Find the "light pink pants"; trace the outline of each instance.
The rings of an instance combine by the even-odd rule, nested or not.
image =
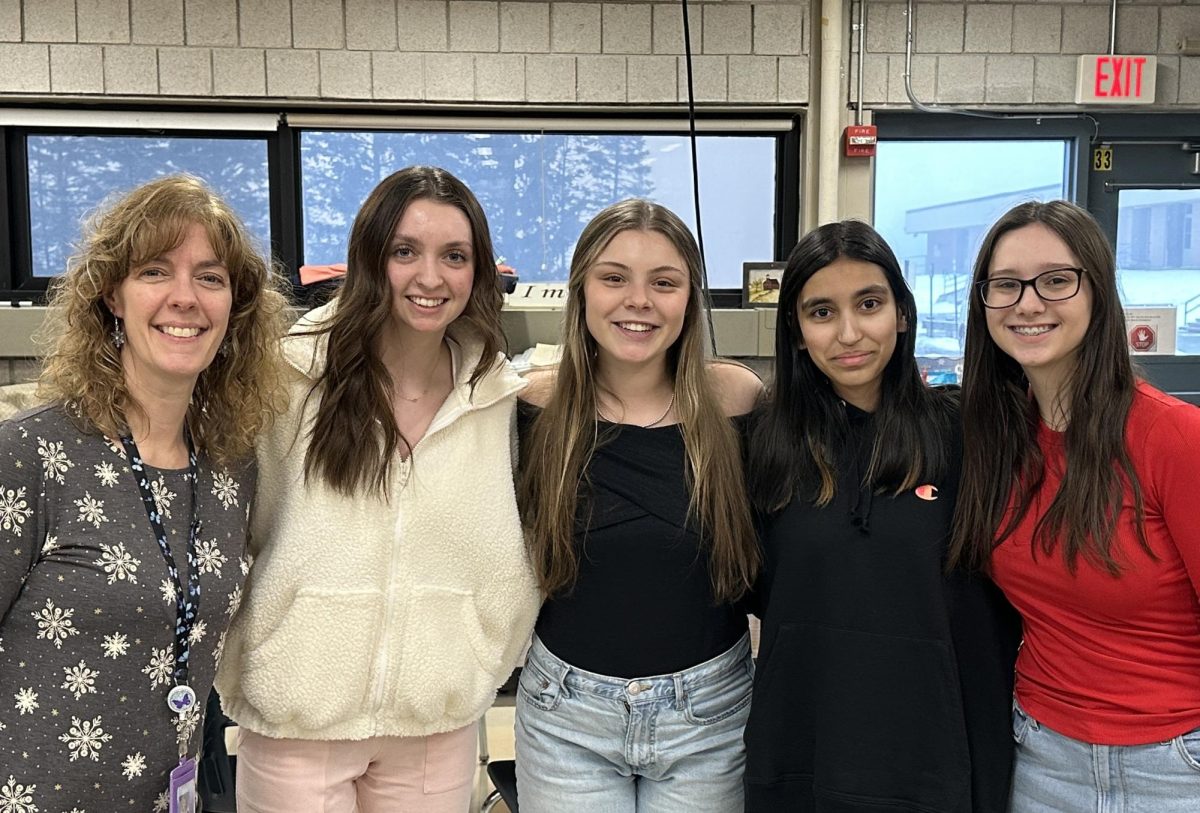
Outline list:
[[[268,738],[239,728],[236,782],[238,813],[430,813],[465,813],[469,809],[476,763],[477,725],[470,725],[453,731],[422,737],[380,737],[357,741],[328,741]]]

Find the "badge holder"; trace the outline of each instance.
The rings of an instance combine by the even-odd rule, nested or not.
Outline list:
[[[169,813],[195,813],[198,799],[197,782],[197,761],[191,757],[184,757],[170,775],[169,792]]]

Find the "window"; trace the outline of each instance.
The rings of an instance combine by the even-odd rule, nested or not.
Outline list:
[[[345,263],[349,231],[361,203],[376,184],[390,173],[411,164],[433,164],[451,171],[473,190],[487,214],[497,256],[515,268],[523,281],[561,281],[567,278],[572,250],[582,228],[600,209],[624,197],[648,197],[672,209],[694,230],[690,145],[686,136],[615,133],[571,134],[536,132],[415,132],[304,130],[300,138],[304,262],[315,264]],[[712,288],[740,288],[742,261],[774,259],[777,134],[737,136],[702,135],[697,140],[709,281]]]
[[[1200,189],[1126,189],[1118,191],[1118,211],[1116,248],[1117,276],[1123,304],[1130,306],[1176,307],[1177,347],[1177,353],[1200,353],[1200,240],[1195,233],[1200,220]]]
[[[1068,141],[1064,140],[922,140],[880,142],[876,165],[874,223],[896,254],[916,299],[918,314],[917,352],[932,382],[957,381],[960,373],[954,369],[962,357],[973,262],[985,232],[1000,215],[1019,202],[1067,197]]]
[[[61,273],[81,233],[81,220],[112,194],[123,192],[147,180],[170,173],[189,172],[202,178],[228,201],[259,240],[264,251],[269,251],[271,242],[267,146],[265,138],[206,138],[183,136],[135,135],[130,136],[31,134],[25,139],[31,267],[33,277],[49,277]]]

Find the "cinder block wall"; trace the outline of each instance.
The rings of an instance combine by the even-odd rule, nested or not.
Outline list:
[[[495,2],[488,0],[69,0],[0,0],[0,94],[325,99],[398,102],[615,103],[675,103],[686,96],[680,3],[607,2]],[[708,103],[804,103],[808,97],[808,2],[740,2],[692,3],[691,17],[697,98]]]
[[[915,8],[912,83],[915,96],[923,103],[1058,106],[1074,103],[1078,55],[1109,51],[1110,0],[1076,0],[1072,2],[937,2],[922,0]],[[1176,45],[1183,35],[1200,36],[1200,3],[1195,0],[1121,0],[1118,6],[1116,52],[1158,55],[1157,109],[1195,108],[1200,102],[1200,57],[1180,57]],[[866,104],[908,104],[904,83],[906,7],[904,2],[868,2],[863,98]],[[855,93],[857,64],[852,62],[852,88]]]

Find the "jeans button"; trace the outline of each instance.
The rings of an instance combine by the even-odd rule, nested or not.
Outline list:
[[[635,681],[628,685],[627,690],[630,695],[635,695],[640,694],[643,689],[643,685]]]

